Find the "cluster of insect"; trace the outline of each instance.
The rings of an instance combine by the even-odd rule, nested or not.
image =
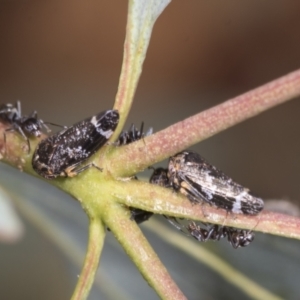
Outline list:
[[[249,215],[256,215],[263,209],[264,205],[263,200],[250,192],[250,190],[235,182],[228,176],[214,166],[210,164],[202,157],[198,154],[190,151],[185,151],[172,156],[169,160],[168,168],[160,168],[154,169],[149,181],[154,184],[171,189],[184,195],[194,204],[201,204],[205,202],[213,206],[224,209],[228,212]],[[251,230],[247,230],[207,223],[197,223],[193,221],[189,222],[186,226],[181,224],[179,220],[173,217],[164,216],[172,225],[185,234],[194,238],[200,242],[213,241],[218,241],[223,238],[226,238],[233,248],[246,247],[254,240],[254,232]],[[143,133],[143,122],[139,131],[134,125],[126,132],[122,132],[117,142],[118,145],[123,145],[131,143],[140,139],[148,135],[152,134],[152,129],[148,130],[146,134]],[[136,221],[139,224],[149,219],[154,213],[135,208],[130,208],[131,214],[131,219]]]
[[[189,151],[183,151],[169,158],[168,168],[156,168],[150,178],[150,183],[171,189],[184,195],[194,204],[201,204],[206,203],[236,214],[256,215],[263,209],[264,203],[262,199],[252,194],[250,190],[235,182],[228,176],[207,161],[197,153]],[[119,114],[117,110],[107,110],[77,123],[69,127],[65,127],[60,131],[40,141],[32,156],[32,167],[39,175],[47,179],[53,179],[59,177],[73,177],[91,167],[100,168],[92,163],[83,163],[103,146],[104,146],[113,134],[119,122]],[[205,242],[210,240],[215,241],[226,238],[233,248],[245,247],[253,241],[255,233],[251,230],[236,229],[237,228],[206,223],[196,223],[192,220],[185,226],[177,218],[165,216],[168,221],[179,230],[201,242]],[[15,105],[7,104],[0,106],[0,120],[10,125],[4,132],[4,145],[6,145],[7,133],[13,131],[18,132],[27,143],[29,153],[31,150],[29,138],[41,136],[42,130],[51,131],[46,124],[57,125],[39,120],[36,110],[28,116],[22,116],[19,100]],[[128,131],[123,131],[115,143],[116,147],[129,144],[152,134],[152,128],[144,133],[143,122],[139,130],[133,124]],[[154,213],[130,207],[131,219],[139,223],[146,222]]]

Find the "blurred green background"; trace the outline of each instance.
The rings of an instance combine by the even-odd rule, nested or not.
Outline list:
[[[141,78],[127,125],[144,121],[147,128],[151,126],[157,131],[185,118],[293,71],[300,67],[300,1],[273,1],[203,0],[199,1],[173,1],[159,18],[156,24]],[[0,1],[0,103],[13,103],[21,99],[24,114],[36,109],[43,120],[68,125],[101,111],[112,107],[117,88],[121,65],[127,12],[127,1]],[[298,205],[300,196],[299,178],[300,170],[299,114],[300,101],[295,99],[221,133],[193,147],[197,151],[229,175],[264,198],[287,199]],[[74,286],[79,270],[47,239],[33,226],[27,222],[26,233],[20,244],[10,245],[0,244],[0,299],[68,299]],[[226,243],[214,243],[198,246],[211,248],[254,280],[285,299],[299,299],[299,242],[281,238],[257,234],[255,242],[245,249],[234,250]],[[33,200],[74,239],[84,251],[87,237],[86,220],[77,203],[48,185],[4,166],[0,168],[0,183],[23,197],[25,202]],[[176,281],[190,299],[249,299],[239,291],[213,272],[162,241],[153,234],[146,231],[151,243],[167,266]],[[109,232],[99,269],[131,299],[157,299]],[[117,299],[103,294],[95,287],[89,299]],[[78,222],[65,217],[66,212],[72,207],[78,211]],[[57,199],[53,213],[43,202],[49,203]]]

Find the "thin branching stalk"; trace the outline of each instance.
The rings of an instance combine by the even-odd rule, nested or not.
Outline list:
[[[151,35],[155,22],[162,12],[171,1],[172,0],[130,0],[129,2],[125,41],[124,46],[122,67],[114,108],[118,110],[120,114],[120,118],[119,125],[112,139],[113,140],[120,134],[130,110],[134,97],[135,92],[141,75],[143,63],[145,59],[150,40]]]
[[[73,294],[71,300],[82,300],[87,299],[91,288],[94,281],[95,274],[98,268],[99,260],[100,256],[103,246],[104,242],[105,230],[101,220],[98,218],[90,220],[89,231],[89,238],[88,247],[83,267],[77,284]]]
[[[131,221],[128,213],[125,213],[124,208],[119,205],[113,205],[107,212],[104,219],[106,223],[126,252],[132,260],[137,266],[139,270],[148,283],[157,293],[162,299],[169,300],[182,300],[186,298],[172,279],[164,266],[148,242],[135,222]]]
[[[111,153],[109,169],[119,176],[131,176],[153,164],[163,160],[174,154],[187,148],[230,127],[257,115],[273,107],[300,96],[300,69],[270,82],[262,86],[195,115],[177,123],[155,134],[135,143],[118,149]],[[124,162],[128,164],[124,167]]]
[[[115,183],[114,187],[113,194],[120,203],[160,214],[164,214],[181,218],[185,218],[204,221],[205,222],[221,224],[239,228],[255,229],[257,231],[279,235],[291,238],[300,239],[300,220],[299,218],[283,214],[265,211],[256,216],[238,215],[233,215],[229,214],[224,210],[215,208],[207,204],[201,205],[194,205],[182,195],[175,193],[164,188],[157,187],[144,182],[136,182],[132,181],[127,183],[121,182]]]

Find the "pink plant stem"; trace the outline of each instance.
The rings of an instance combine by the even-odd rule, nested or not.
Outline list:
[[[100,255],[103,247],[105,232],[101,220],[91,220],[89,228],[89,238],[88,247],[83,267],[77,284],[74,292],[72,296],[71,300],[82,300],[87,299],[91,288],[94,281],[96,270],[97,272],[99,261]]]
[[[120,176],[128,176],[142,170],[151,165],[164,159],[228,128],[245,120],[255,116],[262,112],[287,101],[300,95],[300,69],[287,75],[262,86],[195,115],[173,125],[149,137],[134,144],[118,149],[111,154],[111,169]],[[130,168],[124,168],[124,161],[130,162]]]

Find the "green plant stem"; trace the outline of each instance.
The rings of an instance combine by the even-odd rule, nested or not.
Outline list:
[[[224,130],[245,120],[255,116],[271,108],[294,98],[300,96],[300,70],[293,72],[262,86],[195,115],[173,125],[157,133],[135,143],[122,147],[111,153],[108,167],[116,176],[131,176],[145,169],[145,168],[166,158]],[[123,166],[125,161],[126,167]]]
[[[122,66],[114,108],[118,110],[120,114],[120,118],[118,127],[113,135],[112,140],[116,139],[123,127],[131,107],[139,79],[141,75],[143,63],[145,59],[151,36],[153,27],[156,20],[171,0],[130,0],[129,3],[126,30],[126,34],[124,46]]]
[[[187,298],[182,293],[170,276],[166,269],[159,259],[135,222],[130,220],[128,212],[124,208],[117,204],[113,204],[107,211],[104,220],[107,225],[113,233],[126,252],[135,264],[149,285],[154,289],[161,299],[170,300],[182,300]]]
[[[41,209],[36,205],[33,204],[29,201],[24,201],[24,199],[12,192],[13,202],[21,213],[22,217],[24,217],[43,235],[51,241],[66,257],[73,264],[78,268],[82,268],[82,262],[86,253],[74,239],[66,232],[60,228],[60,225],[55,222],[46,212],[46,210]],[[103,273],[96,272],[95,283],[98,289],[101,289],[101,293],[104,294],[105,299],[129,300],[130,298],[123,289],[120,289],[120,287]],[[66,205],[65,209],[61,202],[56,199],[52,203],[48,202],[46,208],[50,208],[57,212],[66,220],[79,223],[80,228],[85,226],[85,222],[82,222],[82,215],[76,210],[70,210],[70,206]]]
[[[96,270],[97,272],[99,261],[100,255],[103,247],[105,232],[104,227],[100,219],[94,218],[96,219],[90,219],[89,232],[89,238],[87,251],[83,267],[77,284],[74,292],[72,296],[71,300],[82,300],[87,299],[91,288],[94,281]]]
[[[159,187],[143,182],[132,181],[128,182],[119,182],[114,184],[113,195],[120,203],[160,214],[164,214],[181,218],[200,220],[205,222],[221,224],[239,228],[254,229],[257,231],[279,235],[291,238],[300,239],[300,220],[299,218],[283,214],[265,211],[256,216],[238,215],[230,215],[224,210],[213,207],[207,204],[201,205],[194,205],[185,197],[181,195],[164,188]]]

